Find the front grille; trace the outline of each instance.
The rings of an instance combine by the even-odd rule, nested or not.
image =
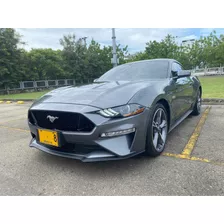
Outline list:
[[[28,116],[30,124],[31,123],[45,129],[76,132],[90,132],[94,129],[95,125],[87,118],[84,115],[77,113],[68,112],[52,111],[34,110],[30,110]],[[58,117],[59,118],[53,121],[55,122],[51,122],[48,116]]]

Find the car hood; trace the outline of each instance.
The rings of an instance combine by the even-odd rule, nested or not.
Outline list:
[[[157,81],[154,80],[150,81],[137,81],[139,82],[120,81],[112,82],[96,83],[80,86],[73,87],[73,86],[59,88],[50,92],[46,94],[38,100],[38,103],[56,103],[75,104],[88,105],[93,106],[99,108],[104,108],[113,107],[126,104],[134,95],[136,93],[140,90],[148,86],[152,85]]]

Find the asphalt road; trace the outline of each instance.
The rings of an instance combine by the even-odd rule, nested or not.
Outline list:
[[[26,120],[27,110],[30,105],[29,103],[19,105],[15,103],[9,104],[0,104],[0,195],[224,195],[224,139],[223,135],[224,119],[224,106],[212,106],[201,129],[196,127],[198,123],[204,116],[189,117],[175,129],[170,133],[164,155],[157,158],[149,158],[142,156],[125,160],[91,163],[83,163],[79,161],[68,159],[46,154],[38,150],[29,148],[28,144],[31,139]],[[187,145],[192,150],[190,155],[184,156],[182,154]],[[200,135],[196,143],[195,136]],[[203,105],[203,112],[207,107]],[[197,134],[197,130],[201,132]]]

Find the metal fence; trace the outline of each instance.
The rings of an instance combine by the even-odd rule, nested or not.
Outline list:
[[[66,86],[72,85],[76,85],[75,80],[71,79],[63,79],[59,80],[47,80],[29,81],[24,81],[17,83],[14,84],[10,87],[4,89],[0,89],[0,94],[3,94],[11,92],[20,92],[24,90],[35,90],[49,88],[54,88]]]
[[[59,80],[48,80],[28,81],[23,81],[18,83],[14,83],[9,87],[0,89],[0,94],[5,94],[13,92],[21,92],[24,90],[30,91],[35,90],[33,91],[46,88],[54,88],[66,86],[71,85],[76,85],[77,83],[72,79],[61,79]],[[212,67],[214,68],[209,68],[195,69],[191,70],[192,75],[195,76],[207,76],[224,75],[224,67]],[[85,83],[89,83],[93,81],[94,80],[89,80]]]
[[[66,79],[62,80],[46,80],[30,81],[24,81],[19,83],[20,87],[18,88],[20,89],[41,88],[58,87],[71,85],[75,85],[75,80],[69,79]]]
[[[224,75],[224,67],[212,67],[214,68],[210,68],[196,69],[192,70],[192,75],[203,76],[211,76],[220,75]]]

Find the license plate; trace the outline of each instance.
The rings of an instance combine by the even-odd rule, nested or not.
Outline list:
[[[42,143],[58,147],[59,145],[58,137],[58,133],[54,131],[44,130],[38,129],[39,137],[39,141]]]

